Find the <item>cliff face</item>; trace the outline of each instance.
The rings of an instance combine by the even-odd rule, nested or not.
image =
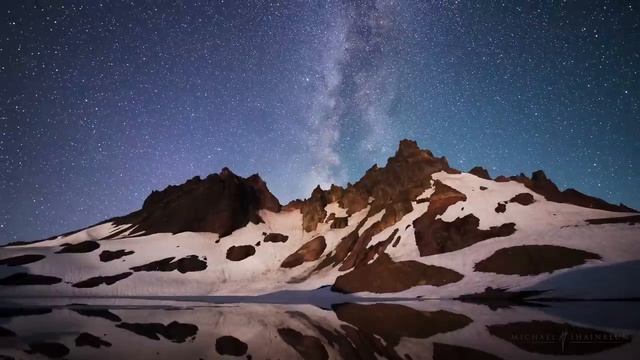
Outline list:
[[[368,170],[363,177],[354,184],[350,184],[345,188],[333,185],[329,190],[323,190],[318,187],[313,191],[311,197],[302,202],[299,206],[303,214],[303,228],[308,232],[315,230],[318,224],[328,217],[323,208],[328,204],[337,201],[346,211],[349,216],[371,205],[370,216],[385,209],[392,212],[397,212],[410,207],[410,202],[414,200],[430,186],[431,175],[440,171],[455,173],[459,171],[449,167],[446,157],[437,158],[428,150],[421,150],[415,141],[407,140],[402,140],[395,155],[389,158],[386,165],[381,168],[375,165]]]
[[[220,174],[214,174],[202,179],[195,177],[180,185],[168,187],[161,191],[153,191],[143,203],[142,209],[128,215],[112,220],[116,225],[131,224],[122,229],[121,233],[129,232],[144,235],[156,233],[205,232],[217,233],[221,236],[225,236],[246,225],[250,222],[255,224],[263,221],[258,214],[259,210],[268,210],[274,212],[279,212],[281,207],[279,202],[275,196],[269,192],[265,182],[256,174],[248,178],[243,178],[234,174],[227,168],[223,168]]]

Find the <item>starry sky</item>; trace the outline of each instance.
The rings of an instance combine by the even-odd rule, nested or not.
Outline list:
[[[226,165],[243,177],[258,172],[282,202],[307,196],[316,184],[355,182],[373,163],[384,164],[402,138],[410,138],[439,155],[446,155],[451,165],[464,171],[481,164],[495,177],[542,169],[562,188],[571,187],[613,202],[640,208],[640,193],[637,189],[640,172],[640,5],[631,1],[406,1],[384,0],[271,1],[167,0],[105,1],[4,0],[0,2],[0,243],[48,237],[138,209],[150,191],[218,171]]]

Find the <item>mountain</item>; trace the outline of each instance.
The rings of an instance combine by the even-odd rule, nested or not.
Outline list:
[[[571,189],[561,191],[542,171],[492,179],[486,170],[478,166],[465,173],[450,167],[445,157],[436,157],[432,152],[420,149],[414,141],[402,140],[395,155],[382,168],[374,164],[357,183],[314,190],[309,198],[281,205],[258,174],[244,179],[226,168],[203,179],[198,177],[150,194],[138,211],[74,232],[32,243],[16,243],[0,248],[0,295],[98,295],[102,296],[201,295],[256,295],[288,290],[311,290],[329,286],[336,292],[383,297],[459,298],[469,301],[482,301],[488,298],[519,299],[524,297],[588,299],[619,298],[640,298],[640,290],[632,281],[640,275],[640,214],[624,205],[614,205]]]

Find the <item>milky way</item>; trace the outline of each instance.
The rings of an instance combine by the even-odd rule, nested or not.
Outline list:
[[[179,1],[171,0],[74,2],[46,0],[0,2],[0,242],[40,238],[87,225],[137,209],[151,190],[218,171],[225,165],[244,177],[259,172],[282,202],[307,196],[314,186],[356,181],[373,163],[384,164],[402,138],[413,138],[463,171],[482,164],[495,176],[543,170],[562,187],[571,187],[613,202],[640,208],[640,193],[636,190],[640,169],[640,97],[640,31],[639,8],[631,1],[506,2],[414,1]]]

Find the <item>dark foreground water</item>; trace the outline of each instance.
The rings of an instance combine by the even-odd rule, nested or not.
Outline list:
[[[574,302],[510,307],[449,301],[398,302],[378,303],[368,302],[327,305],[295,304],[227,303],[163,300],[119,299],[79,299],[0,299],[0,359],[64,358],[69,359],[377,359],[544,359],[551,358],[584,359],[640,359],[640,302]]]

